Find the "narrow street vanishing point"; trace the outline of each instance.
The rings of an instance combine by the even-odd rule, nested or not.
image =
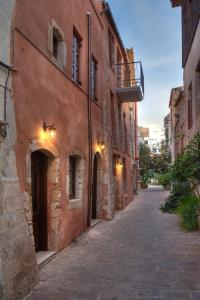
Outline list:
[[[123,211],[117,214],[111,222],[103,221],[85,234],[69,247],[56,256],[50,263],[40,270],[40,283],[25,300],[123,300],[146,299],[179,300],[191,299],[195,300],[200,299],[200,246],[199,233],[185,233],[181,229],[177,215],[164,214],[158,209],[168,193],[158,188],[151,187],[146,191],[141,192],[131,204]]]

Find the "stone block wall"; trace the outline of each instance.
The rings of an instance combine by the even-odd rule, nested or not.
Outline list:
[[[32,233],[29,229],[26,218],[24,203],[24,195],[21,191],[16,170],[15,152],[16,134],[16,128],[13,102],[12,95],[12,72],[10,72],[6,93],[6,97],[7,133],[6,137],[0,137],[0,299],[6,300],[13,299],[21,299],[33,286],[37,280],[37,267]],[[0,61],[11,66],[10,58],[11,30],[12,19],[15,2],[14,0],[0,0],[0,38],[1,42],[0,47]],[[3,99],[0,103],[0,119],[4,120],[4,88],[8,74],[6,68],[0,67],[0,98]]]

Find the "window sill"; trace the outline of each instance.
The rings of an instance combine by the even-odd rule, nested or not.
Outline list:
[[[78,86],[81,87],[82,86],[82,82],[79,80],[77,80],[72,77],[73,78],[71,78],[74,83]]]
[[[82,199],[70,199],[68,204],[68,208],[70,209],[74,209],[82,207]]]
[[[61,59],[57,58],[53,55],[51,55],[51,60],[54,65],[56,65],[57,69],[58,67],[63,73],[64,71],[64,67],[63,63]]]

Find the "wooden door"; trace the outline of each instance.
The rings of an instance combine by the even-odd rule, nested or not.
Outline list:
[[[41,251],[47,251],[47,171],[48,157],[40,151],[36,151],[32,153],[31,160],[32,187],[32,199],[33,221],[33,231],[35,243],[35,248],[36,252]]]

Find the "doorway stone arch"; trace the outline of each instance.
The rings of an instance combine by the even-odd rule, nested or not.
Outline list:
[[[27,221],[29,225],[29,230],[33,233],[33,217],[32,194],[32,181],[31,158],[34,153],[40,153],[47,157],[47,180],[46,184],[47,196],[46,194],[47,202],[47,250],[51,250],[54,251],[58,250],[59,238],[59,222],[61,211],[61,198],[60,175],[60,158],[58,157],[58,153],[54,146],[50,147],[44,147],[39,144],[35,143],[31,143],[27,153],[26,162],[26,189],[25,187],[27,197],[25,197],[25,203],[26,215]]]

